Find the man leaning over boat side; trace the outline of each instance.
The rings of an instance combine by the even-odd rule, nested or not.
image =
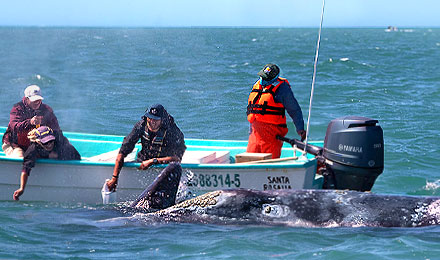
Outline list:
[[[6,155],[12,157],[23,157],[24,152],[29,147],[30,142],[27,136],[30,131],[41,125],[47,126],[56,131],[60,131],[58,121],[52,109],[49,105],[42,103],[43,97],[42,97],[40,88],[36,85],[29,85],[24,92],[24,96],[21,101],[15,104],[11,110],[10,115],[10,120],[6,131],[2,140],[2,148]]]
[[[296,130],[302,141],[305,139],[306,135],[304,128],[304,123],[302,111],[292,91],[288,80],[280,77],[280,68],[275,64],[266,64],[258,74],[261,78],[254,84],[248,100],[247,113],[247,118],[250,123],[250,134],[247,148],[247,152],[260,153],[272,153],[272,159],[279,158],[281,154],[282,141],[277,139],[277,135],[285,136],[288,131],[285,112],[287,112],[293,120]]]
[[[141,140],[142,149],[137,153],[137,161],[141,163],[139,169],[145,170],[153,165],[160,164],[166,164],[172,162],[178,162],[168,165],[155,179],[149,192],[150,196],[147,200],[152,202],[155,201],[152,206],[157,209],[168,207],[174,204],[177,191],[181,175],[181,171],[180,162],[186,149],[184,139],[184,135],[175,123],[173,118],[165,109],[162,105],[156,104],[147,109],[145,114],[140,121],[135,124],[132,130],[124,139],[116,159],[115,165],[112,178],[107,184],[110,191],[115,190],[117,185],[119,175],[124,163],[124,159],[128,154],[132,152],[137,142]]]
[[[19,198],[24,192],[31,170],[35,165],[36,160],[39,158],[45,158],[61,160],[81,160],[81,157],[77,150],[71,145],[67,138],[63,135],[61,131],[55,131],[46,126],[40,126],[29,133],[30,144],[24,154],[23,164],[20,181],[20,188],[13,193],[13,200],[19,200]]]

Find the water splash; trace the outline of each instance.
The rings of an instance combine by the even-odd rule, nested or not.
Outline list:
[[[430,191],[434,191],[439,189],[440,187],[440,180],[435,180],[437,181],[431,182],[427,181],[426,185],[422,188],[425,190]]]
[[[176,203],[179,203],[192,198],[196,197],[195,191],[187,184],[191,183],[193,178],[194,178],[194,174],[192,171],[188,170],[184,170],[182,175],[181,178],[176,196]]]

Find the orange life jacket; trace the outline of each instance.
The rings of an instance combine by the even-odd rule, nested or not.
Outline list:
[[[274,83],[270,85],[265,87],[261,85],[259,80],[255,83],[251,92],[249,96],[247,110],[247,118],[250,123],[254,122],[256,120],[262,122],[278,125],[283,127],[287,127],[286,122],[285,109],[282,103],[275,102],[274,97],[275,93],[280,85],[285,82],[288,83],[286,79],[282,78],[278,78]]]

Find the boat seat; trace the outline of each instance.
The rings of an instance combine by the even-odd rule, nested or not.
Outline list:
[[[186,150],[183,156],[181,164],[226,164],[230,163],[230,152],[228,151],[198,151]]]
[[[226,164],[230,163],[230,151],[190,151],[186,150],[184,155],[182,159],[182,164]],[[103,162],[115,162],[117,156],[120,149],[118,149],[107,152],[87,158],[82,158],[88,161]],[[136,148],[123,160],[126,162],[136,162],[137,152],[138,148]]]
[[[246,162],[259,161],[268,160],[272,158],[272,153],[255,153],[246,152],[238,154],[237,153],[235,160],[236,158],[236,163],[242,163]]]
[[[114,150],[107,152],[94,156],[86,158],[82,158],[88,161],[103,162],[115,162],[117,156],[119,152],[119,149],[115,149],[117,150]],[[127,162],[134,162],[136,161],[137,153],[138,148],[134,148],[132,152],[129,154],[127,156],[124,161]]]

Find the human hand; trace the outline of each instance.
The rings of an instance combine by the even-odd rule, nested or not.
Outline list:
[[[36,133],[37,129],[33,128],[35,129],[33,129],[29,132],[27,136],[30,141],[33,142],[37,142],[37,138]]]
[[[20,196],[23,194],[24,190],[20,188],[21,189],[17,189],[13,194],[13,199],[17,201],[18,201]]]
[[[304,130],[300,130],[298,131],[297,132],[300,137],[301,137],[301,141],[304,141],[306,138],[306,131]]]
[[[43,116],[35,116],[31,118],[30,123],[33,125],[38,126],[36,125],[41,125],[43,118]]]
[[[117,186],[118,179],[114,177],[112,177],[112,179],[107,182],[107,184],[109,191],[115,191]]]
[[[140,165],[141,166],[137,168],[140,170],[145,170],[152,166],[154,164],[153,159],[151,159],[143,161]]]

